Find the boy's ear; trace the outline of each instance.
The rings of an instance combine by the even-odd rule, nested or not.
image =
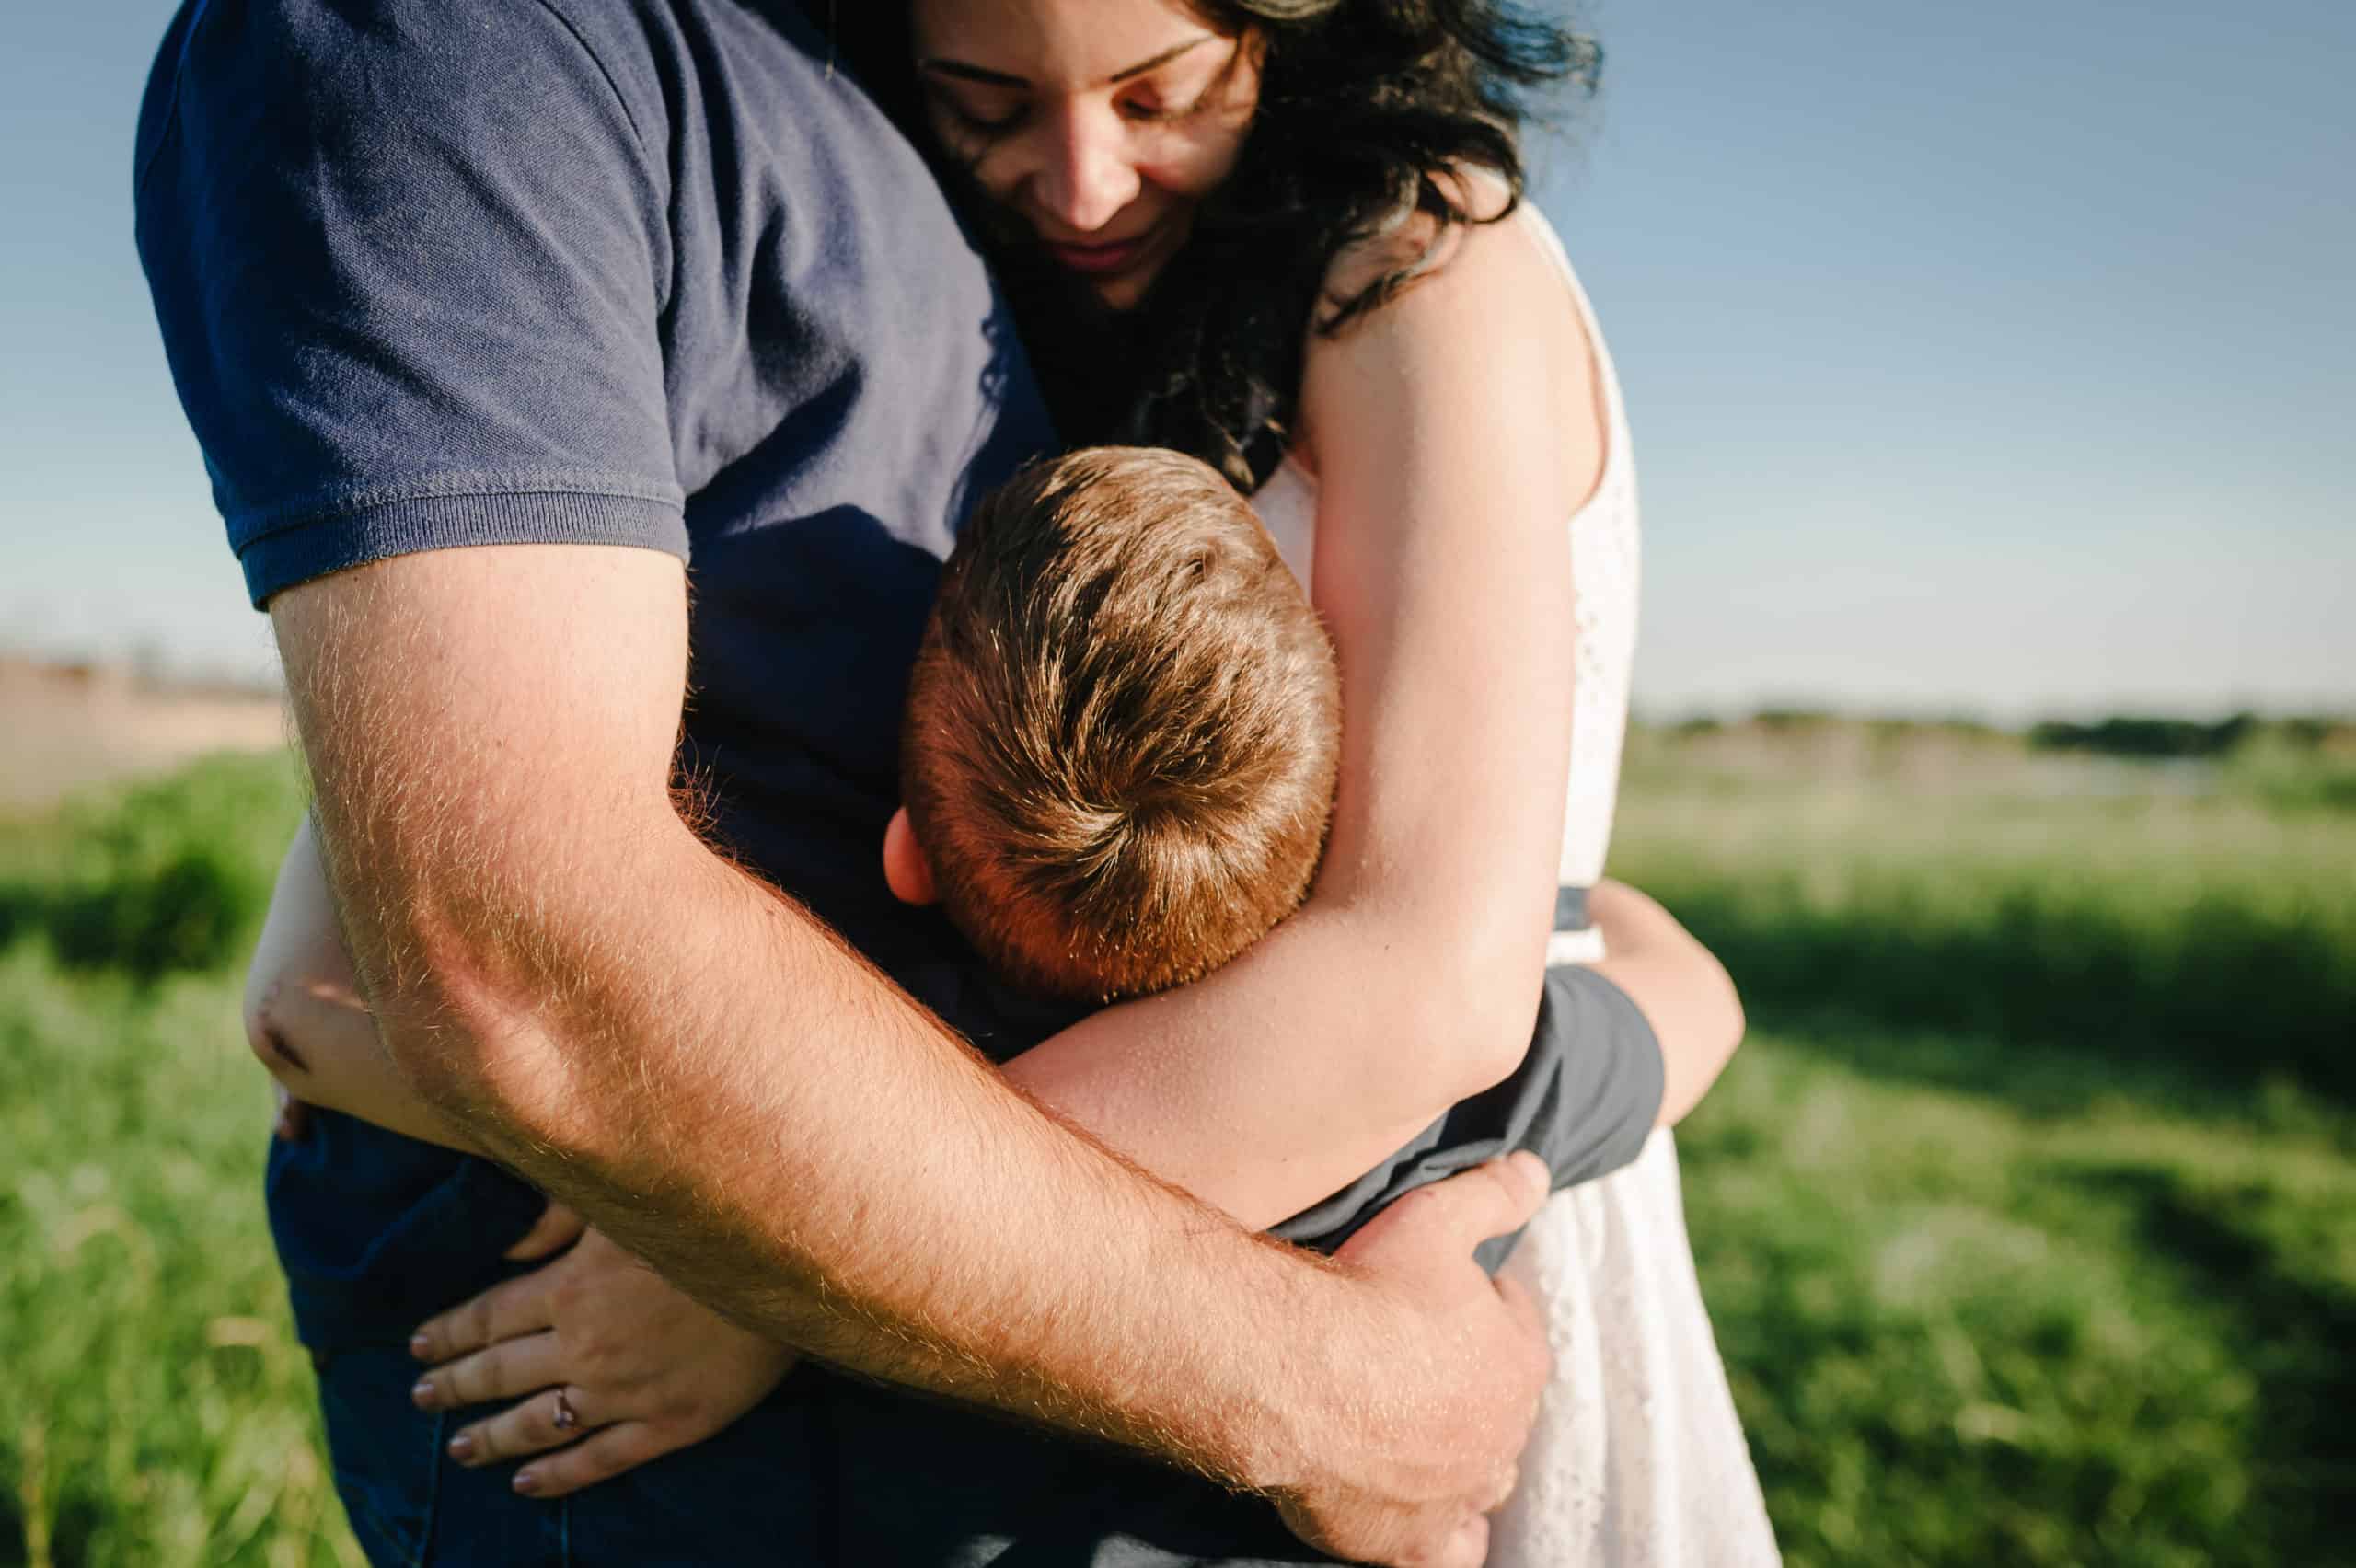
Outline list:
[[[895,897],[910,905],[928,905],[938,901],[932,871],[904,806],[896,810],[887,825],[883,845],[884,870],[887,885]]]

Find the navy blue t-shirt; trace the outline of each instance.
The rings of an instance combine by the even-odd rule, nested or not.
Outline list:
[[[974,498],[1053,439],[1004,306],[919,157],[837,66],[797,5],[770,0],[189,0],[165,37],[136,136],[137,236],[172,369],[254,602],[320,574],[407,552],[506,542],[608,542],[685,557],[693,595],[686,760],[715,786],[721,835],[985,1050],[1003,1059],[1069,1019],[1001,991],[944,920],[894,902],[880,875],[880,836],[896,797],[896,734],[907,669],[952,534]],[[498,1257],[538,1213],[539,1195],[492,1165],[322,1113],[305,1141],[273,1147],[270,1209],[303,1341],[333,1364],[327,1401],[347,1502],[357,1449],[408,1420],[397,1361],[377,1376],[419,1321],[512,1272]],[[987,1473],[1020,1452],[1040,1518],[1077,1543],[1149,1515],[1248,1521],[1254,1562],[1285,1551],[1274,1516],[1154,1467],[914,1408],[898,1396],[798,1374],[801,1392],[702,1447],[572,1504],[607,1509],[611,1561],[653,1561],[624,1531],[703,1528],[696,1487],[770,1455],[805,1488],[770,1499],[805,1525],[756,1524],[791,1562],[828,1560],[816,1542],[918,1528],[901,1503],[917,1426],[978,1500],[1002,1513],[1019,1493]],[[1334,1245],[1382,1198],[1518,1143],[1548,1151],[1562,1181],[1600,1173],[1632,1159],[1658,1101],[1658,1059],[1640,1017],[1605,985],[1554,982],[1531,1061],[1512,1086],[1470,1104],[1287,1234]],[[470,1528],[442,1536],[435,1561],[525,1560],[492,1529],[490,1493]],[[352,1515],[390,1517],[397,1494],[457,1499],[470,1482],[431,1473],[433,1447],[403,1440],[430,1468]],[[1074,1515],[1059,1498],[1086,1471],[1109,1511]],[[978,1561],[970,1525],[944,1526],[941,1560]],[[845,1562],[934,1560],[932,1537],[877,1558],[846,1546]],[[359,1419],[363,1384],[389,1403]]]
[[[677,0],[552,5],[532,0],[193,0],[174,21],[159,53],[136,135],[137,236],[173,373],[254,602],[321,573],[409,551],[526,540],[641,546],[687,558],[693,602],[686,760],[716,786],[721,836],[986,1048],[1016,1049],[1058,1020],[1005,1004],[944,921],[891,900],[880,874],[880,836],[895,799],[896,734],[907,671],[953,531],[972,499],[1053,440],[1003,305],[919,156],[839,69],[796,6]],[[328,1117],[320,1138],[278,1156],[271,1193],[306,1341],[322,1346],[405,1335],[416,1311],[462,1297],[500,1249],[485,1235],[474,1258],[445,1224],[398,1270],[380,1254],[437,1183],[455,1183],[446,1205],[502,1229],[537,1201],[485,1166]]]

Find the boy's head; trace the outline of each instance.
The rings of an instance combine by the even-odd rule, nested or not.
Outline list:
[[[1299,905],[1315,870],[1331,806],[1339,747],[1339,686],[1332,649],[1303,593],[1246,502],[1208,466],[1167,450],[1096,447],[1028,468],[977,506],[950,558],[910,681],[901,762],[905,813],[886,836],[886,873],[902,897],[938,896],[951,920],[1011,980],[1046,994],[1089,1000],[1149,992],[1185,982],[1225,963]]]

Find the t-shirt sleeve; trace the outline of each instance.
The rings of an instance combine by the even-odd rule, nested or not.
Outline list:
[[[1665,1065],[1657,1035],[1644,1013],[1623,988],[1597,970],[1576,964],[1549,969],[1530,1051],[1515,1080],[1522,1085],[1512,1124],[1513,1147],[1531,1149],[1546,1159],[1557,1189],[1593,1181],[1634,1162],[1657,1122],[1665,1090]]]
[[[171,369],[254,602],[323,573],[408,551],[505,542],[595,542],[687,552],[666,405],[660,321],[669,285],[664,167],[603,66],[551,7],[524,0],[208,0],[182,11],[153,74],[136,142],[136,234]]]
[[[1276,1228],[1275,1235],[1326,1251],[1337,1247],[1390,1202],[1418,1187],[1523,1148],[1545,1159],[1557,1190],[1605,1176],[1635,1160],[1657,1120],[1665,1086],[1665,1068],[1657,1036],[1642,1011],[1620,986],[1595,970],[1568,964],[1547,971],[1530,1047],[1513,1075],[1486,1091],[1455,1105],[1409,1146],[1344,1192]],[[1501,1267],[1519,1233],[1488,1240],[1475,1251],[1485,1268]]]

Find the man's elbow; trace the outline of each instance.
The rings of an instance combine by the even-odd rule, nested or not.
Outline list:
[[[382,1045],[394,1066],[422,1101],[494,1149],[514,1138],[561,1148],[575,1142],[580,1129],[571,1127],[564,1109],[580,1101],[564,1082],[565,1055],[559,1049],[550,988],[537,984],[502,951],[508,946],[449,924],[417,918],[406,923],[407,958],[372,996]]]

